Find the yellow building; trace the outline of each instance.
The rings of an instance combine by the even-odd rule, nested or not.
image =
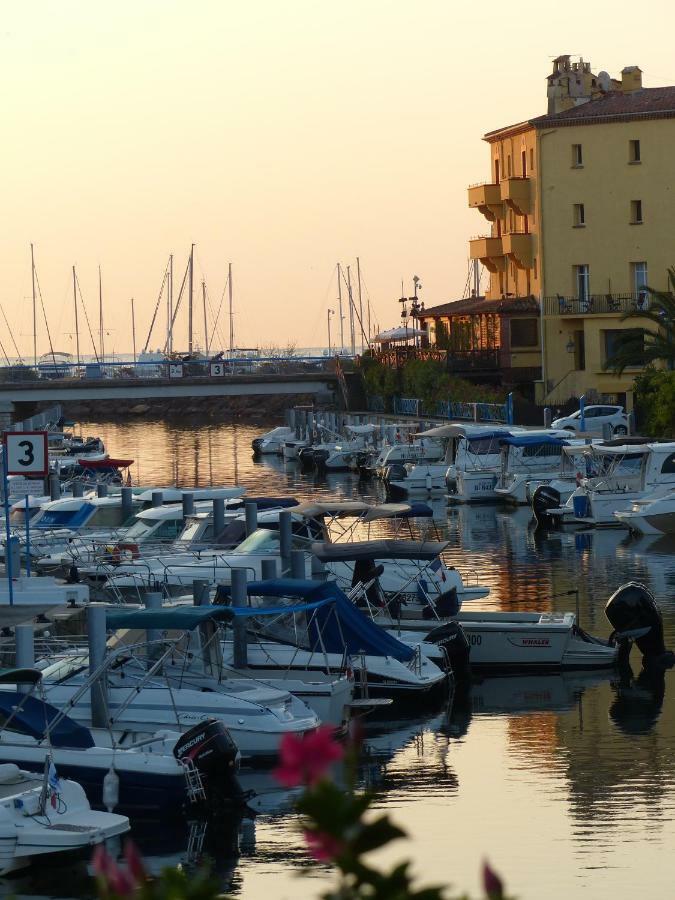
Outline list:
[[[625,312],[643,309],[650,302],[644,288],[667,289],[667,269],[675,260],[675,87],[643,88],[640,68],[626,67],[617,81],[602,71],[596,76],[588,63],[563,56],[555,60],[548,81],[548,114],[485,134],[491,153],[491,181],[469,188],[469,205],[479,210],[490,223],[490,234],[470,240],[470,255],[490,270],[489,299],[535,297],[541,308],[542,381],[535,387],[538,401],[554,404],[585,393],[587,397],[629,403],[635,369],[618,376],[604,367],[613,351],[618,331],[650,324],[637,318],[621,321]]]

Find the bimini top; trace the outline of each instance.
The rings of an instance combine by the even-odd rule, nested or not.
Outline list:
[[[505,445],[517,447],[522,447],[542,445],[551,446],[557,446],[561,447],[566,445],[567,441],[553,435],[552,434],[527,434],[511,435],[503,437],[499,441],[500,446]]]
[[[184,494],[192,494],[194,500],[204,500],[240,498],[246,494],[246,487],[228,487],[226,488],[208,488],[191,490],[175,488],[157,488],[146,490],[136,496],[135,499],[144,502],[152,502],[154,493],[162,493],[162,503],[181,503]]]
[[[39,740],[46,739],[48,729],[51,746],[87,749],[94,746],[94,741],[88,729],[66,716],[62,716],[57,708],[33,696],[19,692],[2,690],[0,694],[0,713],[6,721],[12,715],[11,728]],[[23,683],[30,679],[25,676],[33,670],[13,670],[16,677],[14,683]],[[57,717],[61,717],[56,725],[52,729],[51,724]]]
[[[318,652],[358,655],[390,656],[405,663],[414,657],[414,650],[398,640],[376,624],[352,603],[334,582],[321,582],[291,579],[274,579],[267,581],[257,581],[246,584],[249,596],[297,598],[304,601],[303,605],[308,608],[314,607],[316,611],[308,620],[308,631],[311,642]],[[299,604],[278,608],[258,607],[244,608],[248,615],[258,616],[271,609],[276,613],[298,611]],[[229,589],[229,585],[222,585],[221,590],[226,594]]]
[[[432,517],[434,512],[428,505],[420,502],[416,503],[385,503],[372,505],[362,501],[347,500],[331,502],[307,502],[299,505],[293,509],[294,513],[310,518],[319,518],[327,515],[334,518],[343,517],[357,517],[366,523],[380,519],[391,518]]]
[[[373,424],[366,424],[362,425],[347,425],[345,429],[355,435],[366,435],[371,434],[378,430],[377,426]]]
[[[450,423],[435,427],[423,432],[417,432],[416,437],[426,437],[438,440],[454,437],[481,438],[486,438],[497,437],[511,433],[515,430],[510,426],[505,426],[501,428],[497,428],[493,425],[485,426],[473,423]],[[520,429],[515,429],[516,432]]]
[[[222,604],[186,605],[167,607],[156,609],[140,609],[123,613],[112,612],[107,614],[106,622],[109,630],[125,629],[191,631],[210,621],[230,622],[234,619],[265,615],[277,615],[281,613],[302,612],[332,603],[333,599],[320,599],[308,604],[297,604],[293,606],[237,607]],[[229,585],[219,585],[219,593],[228,595],[232,591]],[[252,584],[267,584],[269,582],[253,582]],[[265,589],[265,596],[270,593]],[[316,586],[316,582],[311,583]]]
[[[428,541],[394,540],[383,539],[379,540],[342,543],[316,542],[311,545],[312,553],[320,560],[326,562],[347,561],[360,561],[388,559],[432,561],[450,544],[446,541]]]

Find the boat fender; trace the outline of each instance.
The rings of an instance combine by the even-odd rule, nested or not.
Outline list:
[[[103,780],[102,791],[102,802],[108,812],[112,812],[115,807],[119,804],[119,778],[113,764],[111,765]]]

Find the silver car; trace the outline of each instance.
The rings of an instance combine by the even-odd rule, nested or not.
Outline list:
[[[584,410],[585,426],[585,431],[602,433],[604,424],[611,424],[613,435],[626,435],[628,431],[628,419],[623,407],[611,405],[587,405]],[[577,432],[581,430],[581,409],[569,416],[556,419],[552,422],[552,427]]]

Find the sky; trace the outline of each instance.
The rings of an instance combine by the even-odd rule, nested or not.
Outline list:
[[[235,343],[241,347],[327,346],[327,309],[337,309],[336,262],[351,266],[355,283],[357,255],[360,259],[364,307],[371,301],[373,326],[390,327],[398,321],[402,278],[406,295],[412,293],[412,276],[419,276],[426,306],[462,297],[467,279],[469,238],[486,230],[480,214],[467,208],[466,186],[489,178],[488,147],[480,140],[484,132],[546,111],[545,80],[556,54],[580,55],[615,77],[625,65],[641,65],[645,87],[675,83],[669,29],[673,7],[660,0],[645,3],[636,19],[634,4],[619,0],[610,9],[590,3],[579,16],[569,7],[531,2],[519,8],[487,0],[472,2],[381,0],[246,0],[115,0],[32,0],[19,4],[2,0],[0,24],[1,127],[0,206],[0,303],[22,354],[33,353],[30,247],[32,242],[53,348],[75,352],[72,266],[76,269],[84,303],[79,308],[81,353],[92,352],[84,309],[95,332],[98,326],[98,265],[102,270],[106,353],[132,350],[131,297],[135,300],[137,350],[144,347],[169,256],[173,252],[177,297],[192,242],[195,246],[195,341],[203,346],[202,279],[205,283],[211,345],[223,346],[229,338],[225,303],[212,338],[230,261],[233,267]],[[176,316],[174,346],[186,347],[187,300]],[[162,347],[167,333],[164,302],[148,345]],[[50,350],[42,309],[38,307],[38,354]],[[1,342],[11,357],[12,342],[0,318]],[[336,315],[332,327],[333,342],[340,331]]]

